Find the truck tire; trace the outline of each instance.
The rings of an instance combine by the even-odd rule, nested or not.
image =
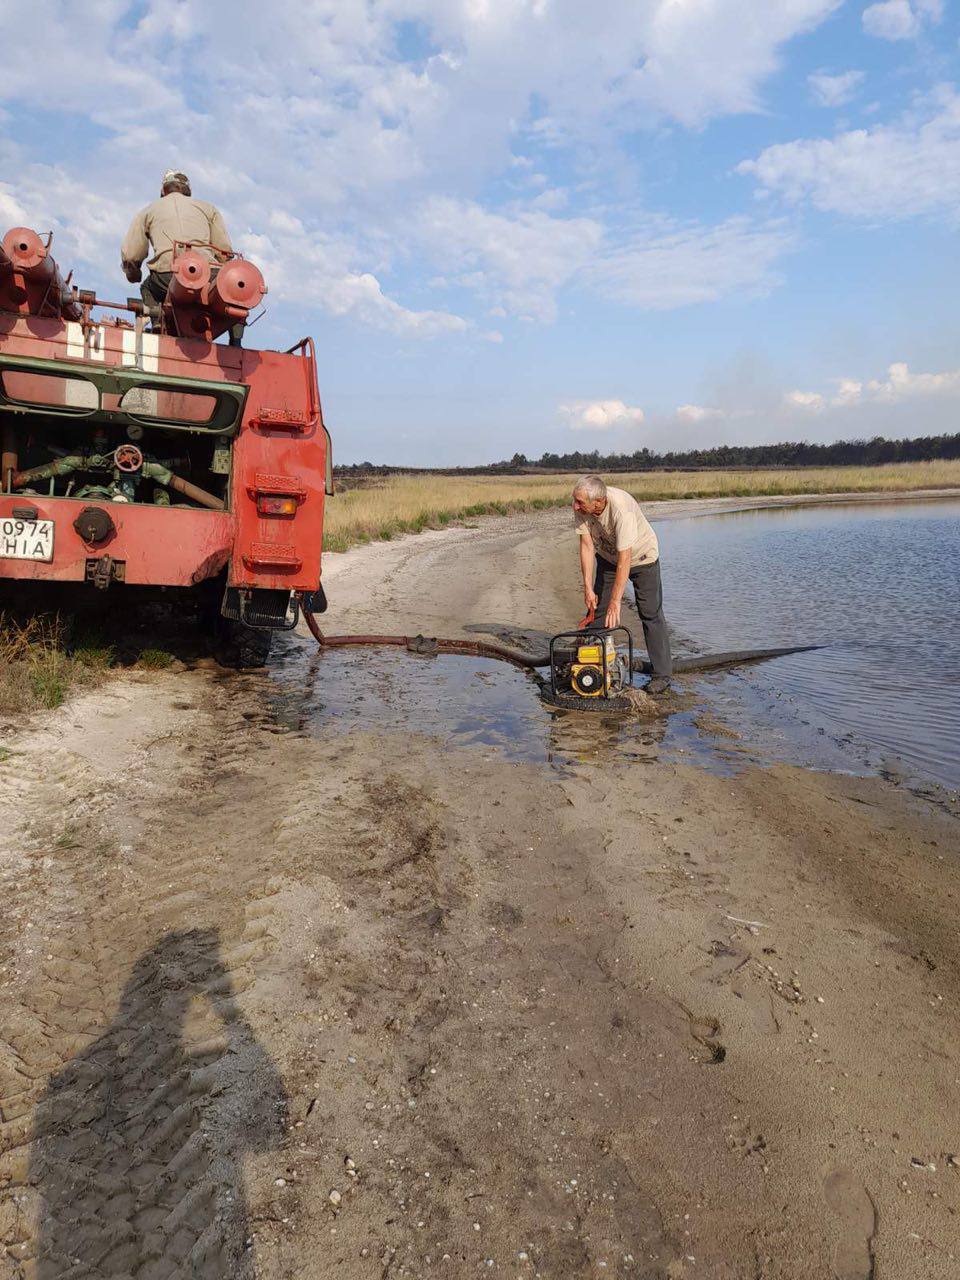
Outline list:
[[[269,657],[273,636],[272,630],[253,627],[238,621],[221,617],[218,620],[215,657],[221,665],[236,668],[259,668],[265,665]]]

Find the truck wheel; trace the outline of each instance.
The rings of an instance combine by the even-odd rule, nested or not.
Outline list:
[[[269,656],[273,635],[272,630],[251,627],[238,621],[221,617],[218,619],[216,653],[217,661],[224,666],[242,668],[259,668],[265,665]]]

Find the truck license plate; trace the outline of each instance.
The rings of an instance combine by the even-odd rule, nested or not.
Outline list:
[[[27,520],[16,518],[1,518],[0,523],[0,558],[13,558],[48,562],[53,560],[54,536],[54,522],[50,520]]]

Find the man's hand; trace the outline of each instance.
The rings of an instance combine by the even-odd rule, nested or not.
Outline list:
[[[142,274],[140,266],[132,263],[127,262],[123,264],[123,268],[126,279],[132,283],[140,283]]]
[[[616,601],[611,601],[607,609],[605,617],[605,627],[610,628],[620,626],[622,601],[618,600]]]
[[[599,601],[597,595],[590,585],[585,584],[584,589],[584,597],[587,613],[595,612]]]

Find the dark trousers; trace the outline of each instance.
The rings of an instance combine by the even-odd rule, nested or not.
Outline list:
[[[629,579],[633,587],[647,651],[656,676],[669,677],[673,671],[668,628],[662,608],[662,586],[659,560],[652,563],[631,568]],[[616,573],[616,565],[596,556],[594,590],[599,600],[596,613],[598,622],[602,622],[608,605]]]
[[[158,311],[166,298],[172,276],[172,272],[156,272],[151,270],[140,286],[141,295],[146,308],[151,311]]]

